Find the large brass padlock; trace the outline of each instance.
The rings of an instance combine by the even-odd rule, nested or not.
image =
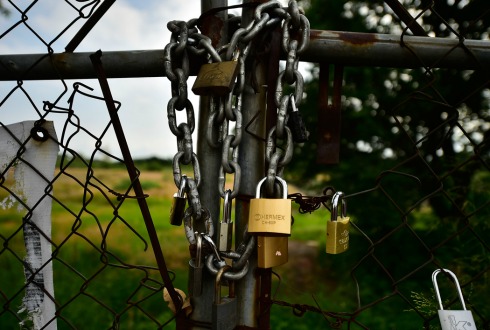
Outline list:
[[[330,254],[338,254],[344,252],[348,249],[349,245],[349,236],[350,218],[346,216],[346,202],[342,198],[343,192],[336,192],[332,198],[332,202],[331,221],[327,221],[326,236],[326,252]],[[340,203],[341,212],[339,216],[338,214],[339,201]]]
[[[232,91],[238,72],[238,61],[234,60],[233,61],[229,61],[209,63],[202,65],[191,90],[197,95],[216,96],[222,96],[226,95]]]
[[[279,266],[288,262],[288,236],[257,236],[257,248],[258,262],[257,266],[260,268],[270,268],[274,267]]]
[[[287,184],[285,180],[279,177],[276,177],[277,181],[282,185],[283,194],[283,198],[261,198],[261,188],[267,177],[264,178],[258,183],[256,191],[256,198],[251,200],[250,204],[248,226],[248,232],[251,233],[261,234],[262,236],[289,235],[291,234],[291,201],[287,197]]]

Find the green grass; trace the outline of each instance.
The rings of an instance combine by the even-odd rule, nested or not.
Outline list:
[[[93,177],[86,189],[70,176],[64,175],[55,183],[52,216],[52,239],[56,246],[54,263],[55,295],[59,310],[58,329],[102,329],[112,327],[115,320],[120,322],[121,329],[151,329],[171,319],[171,314],[161,296],[160,278],[144,222],[136,199],[128,198],[122,202],[108,190],[124,193],[130,184],[124,169],[99,168],[95,172],[96,178],[107,186],[102,186]],[[305,250],[303,254],[292,250],[289,263],[274,269],[273,285],[274,299],[292,304],[308,305],[336,313],[352,312],[357,309],[356,285],[359,284],[363,306],[391,294],[392,289],[382,271],[372,259],[368,258],[358,265],[359,260],[368,253],[369,245],[359,232],[351,229],[351,243],[348,251],[340,255],[326,255],[325,250],[325,228],[331,214],[323,208],[310,214],[298,214],[297,205],[293,204],[294,223],[289,246]],[[175,187],[171,167],[163,171],[143,171],[141,178],[144,190],[149,196],[147,200],[168,268],[175,273],[175,286],[186,291],[189,250],[183,227],[170,226],[169,212]],[[21,215],[14,209],[7,209],[0,212],[0,283],[0,329],[17,329],[19,320],[15,316],[22,302],[24,279],[22,262],[25,252],[21,227]],[[359,314],[355,319],[372,329],[422,329],[422,319],[414,312],[410,312],[406,302],[398,296],[392,296]],[[307,311],[300,319],[289,306],[273,305],[271,312],[271,328],[277,329],[324,329],[338,321],[333,317]],[[410,260],[405,260],[401,264],[397,254],[413,242],[409,233],[403,232],[385,246],[377,246],[376,253],[398,276],[411,267]],[[426,205],[411,214],[410,222],[414,230],[423,237],[432,237],[440,222]],[[430,277],[423,274],[400,285],[399,289],[416,304],[416,296],[430,292]],[[378,235],[375,219],[367,217],[363,219],[351,218],[354,222]],[[83,182],[87,172],[82,168],[72,168],[69,173]],[[461,267],[468,263],[488,263],[488,255],[465,262],[461,261]],[[479,301],[486,287],[479,286],[472,297]],[[441,257],[458,255],[463,252],[454,250],[444,253]],[[474,246],[465,243],[461,248],[471,250]],[[352,324],[350,329],[363,329],[360,325]],[[420,257],[415,249],[412,257]],[[0,193],[0,201],[7,195]],[[341,329],[348,329],[346,322]],[[357,284],[351,276],[356,275]],[[431,325],[438,324],[435,318]]]

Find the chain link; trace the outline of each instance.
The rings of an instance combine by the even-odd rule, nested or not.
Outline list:
[[[288,6],[287,13],[283,16],[284,20],[282,27],[282,47],[287,56],[285,69],[279,73],[276,84],[275,97],[275,101],[278,111],[276,126],[271,128],[267,136],[266,161],[268,165],[267,175],[267,179],[265,183],[267,194],[274,195],[275,189],[276,176],[282,174],[284,167],[291,161],[293,150],[293,141],[291,131],[286,125],[288,118],[288,113],[290,109],[297,108],[303,99],[304,79],[298,69],[299,56],[309,44],[310,27],[309,22],[295,1],[290,1]],[[283,95],[286,88],[290,89],[294,87],[294,95]]]
[[[240,187],[241,169],[237,159],[243,132],[241,101],[242,94],[245,84],[245,61],[251,49],[251,43],[282,24],[282,48],[287,55],[286,68],[278,75],[275,98],[278,109],[277,125],[270,130],[267,136],[266,161],[268,165],[268,180],[271,191],[276,178],[290,161],[293,153],[293,143],[291,131],[286,125],[289,111],[293,102],[296,107],[302,100],[304,83],[302,75],[298,70],[298,56],[307,46],[309,39],[309,23],[295,1],[290,1],[288,8],[282,8],[280,1],[270,1],[256,6],[254,20],[245,27],[238,26],[228,44],[217,50],[213,47],[210,38],[198,32],[198,19],[187,21],[171,21],[166,26],[171,32],[170,43],[164,48],[164,71],[171,83],[172,96],[167,106],[167,114],[170,130],[176,137],[178,150],[173,159],[174,182],[178,188],[183,175],[181,169],[182,165],[189,165],[193,167],[194,178],[187,178],[186,192],[189,200],[189,208],[185,212],[184,220],[186,235],[192,246],[196,241],[192,221],[203,221],[209,238],[213,236],[214,231],[208,210],[201,205],[197,188],[201,182],[199,164],[197,157],[193,150],[192,134],[195,128],[195,118],[193,106],[188,98],[187,80],[189,76],[189,54],[205,57],[208,62],[216,62],[236,60],[239,72],[233,89],[228,95],[217,97],[209,97],[210,113],[206,138],[212,148],[221,148],[221,161],[218,177],[218,189],[221,197],[225,198],[227,175],[232,175],[232,189],[229,195],[230,199],[236,198]],[[253,235],[245,235],[243,243],[238,247],[236,252],[228,251],[223,255],[235,258],[233,270],[224,274],[225,278],[235,280],[244,276],[248,271],[248,259],[255,244]],[[219,270],[215,266],[217,257],[212,255],[207,256],[206,264],[209,271],[214,274]],[[176,111],[186,110],[186,121],[178,124]],[[283,95],[284,89],[294,85],[294,96]]]

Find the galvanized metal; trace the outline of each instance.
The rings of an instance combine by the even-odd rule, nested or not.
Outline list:
[[[208,120],[211,111],[208,97],[201,97],[199,104],[199,119],[197,125],[198,129],[197,134],[197,155],[200,161],[201,165],[202,182],[199,188],[199,194],[201,199],[201,203],[208,208],[215,228],[219,227],[220,203],[220,197],[218,185],[218,175],[221,162],[221,148],[214,148],[208,144],[206,137],[208,129]],[[212,309],[214,298],[215,280],[215,276],[206,271],[204,271],[202,281],[202,293],[200,297],[193,299],[193,312],[190,317],[194,321],[198,324],[202,322],[208,323],[212,323]],[[207,17],[203,22],[203,34],[207,35],[211,38],[213,46],[215,47],[226,41],[226,24],[222,24],[227,20],[227,12],[223,11]],[[227,0],[201,0],[201,11],[204,13],[214,8],[227,6]],[[202,329],[196,325],[191,329]],[[190,63],[194,62],[191,58]]]
[[[264,143],[255,136],[265,137],[266,91],[266,67],[261,60],[259,65],[253,66],[253,59],[249,59],[245,62],[247,74],[245,78],[245,84],[242,96],[242,108],[243,122],[251,124],[247,127],[246,131],[253,134],[244,134],[240,146],[238,160],[241,167],[241,174],[242,178],[235,210],[235,233],[244,233],[248,222],[249,204],[250,198],[255,195],[256,183],[263,177],[265,169],[265,156]],[[250,271],[237,283],[236,290],[238,302],[238,326],[257,327],[258,307],[256,303],[259,293],[259,285],[255,271],[257,264],[257,257],[255,248],[249,259]],[[253,11],[244,9],[242,17],[242,26],[247,26],[253,19]],[[252,79],[251,70],[255,70],[255,78],[259,87],[257,91],[252,88],[251,79]],[[237,246],[245,239],[239,234],[235,236]],[[248,0],[243,3],[253,2]]]
[[[331,31],[311,30],[311,42],[301,55],[301,62],[327,62],[335,64],[343,64],[347,66],[369,66],[409,68],[414,68],[423,66],[430,67],[464,69],[477,69],[490,66],[490,40],[465,40],[461,43],[458,39],[406,36],[402,38],[398,35]],[[40,54],[0,55],[0,81],[31,80],[74,79],[92,79],[96,77],[89,58],[90,53],[56,53],[50,55]],[[163,66],[164,58],[164,50],[134,50],[132,51],[120,51],[104,52],[105,69],[108,78],[165,77]],[[195,64],[190,69],[192,75],[196,75],[201,61],[191,59],[190,63]]]

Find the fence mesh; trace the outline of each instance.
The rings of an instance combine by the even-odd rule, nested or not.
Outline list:
[[[391,135],[382,142],[371,139],[377,134],[364,138],[371,141],[368,146],[359,141],[346,149],[367,152],[378,142],[384,153],[377,163],[363,164],[356,175],[340,174],[338,179],[347,182],[346,197],[352,219],[351,239],[348,258],[325,256],[316,242],[302,243],[291,241],[289,264],[276,270],[273,283],[274,294],[270,302],[272,327],[286,321],[301,326],[296,318],[301,317],[306,328],[399,329],[436,328],[438,322],[430,275],[435,268],[450,268],[457,273],[466,299],[480,329],[490,329],[490,311],[487,305],[489,266],[489,227],[486,219],[490,213],[488,120],[490,94],[488,69],[475,59],[475,70],[437,69],[420,60],[420,69],[379,70],[393,79],[379,82],[397,93],[384,109],[379,109],[374,95],[369,104],[373,121],[383,122]],[[134,183],[126,173],[122,153],[108,149],[105,141],[113,139],[112,123],[96,85],[68,82],[61,78],[54,82],[10,81],[1,83],[0,126],[13,151],[1,150],[0,222],[0,328],[11,328],[20,323],[27,327],[35,320],[30,312],[39,306],[39,299],[51,299],[56,311],[46,323],[46,329],[56,320],[59,328],[160,328],[172,323],[173,317],[162,301],[163,282],[156,264],[142,217],[138,211],[138,198],[132,188]],[[386,13],[406,17],[388,26],[376,21],[379,32],[399,31],[401,43],[418,59],[418,52],[403,40],[410,33],[458,39],[459,43],[452,51],[472,52],[465,44],[465,38],[488,38],[488,26],[477,36],[471,28],[490,21],[489,9],[482,6],[481,16],[472,18],[469,25],[458,25],[458,13],[439,10],[434,2],[422,3],[419,9],[403,15],[401,7],[387,1],[381,7]],[[93,15],[101,1],[65,1],[60,5],[72,7],[73,15],[56,21],[56,33],[41,36],[32,22],[41,1],[2,2],[2,6],[17,20],[9,26],[1,25],[0,42],[27,34],[35,40],[32,52],[39,46],[45,57],[53,53],[52,45],[66,33],[72,25]],[[31,153],[48,142],[57,148],[54,176],[45,174],[42,158]],[[39,222],[40,214],[48,199],[52,205],[52,227],[50,236]],[[457,309],[459,305],[450,285],[442,285],[446,306]],[[47,242],[49,256],[35,263],[30,253]],[[54,278],[54,294],[41,284],[49,266]],[[29,120],[22,134],[17,134],[9,119],[15,113],[16,121]],[[346,84],[345,110],[356,114],[356,99],[349,98]],[[362,178],[362,166],[373,168],[378,177]],[[425,16],[434,21],[425,27],[409,19]],[[21,186],[20,181],[36,176],[37,188]],[[94,145],[91,155],[80,155],[79,145]],[[308,221],[308,215],[295,214],[295,228]],[[188,260],[188,253],[164,249],[165,256],[176,255]],[[171,243],[170,233],[158,224],[161,238]],[[354,118],[343,122],[344,130],[360,125]],[[187,271],[182,270],[173,280],[183,286]],[[158,196],[161,190],[148,183],[147,191]],[[361,211],[354,206],[361,201],[372,206]],[[53,136],[50,121],[63,128]],[[452,84],[455,74],[461,77],[456,86]],[[29,201],[28,193],[36,195],[37,201]],[[339,175],[343,167],[332,172]],[[41,100],[37,90],[44,91]]]

